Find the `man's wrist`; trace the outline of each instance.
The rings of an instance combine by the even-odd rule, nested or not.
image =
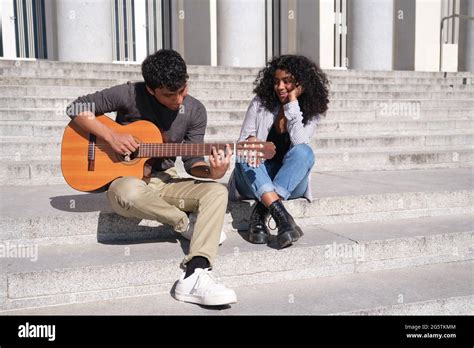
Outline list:
[[[106,142],[110,144],[112,142],[113,136],[113,131],[112,131],[109,129],[104,129],[104,131],[102,135],[102,137]]]

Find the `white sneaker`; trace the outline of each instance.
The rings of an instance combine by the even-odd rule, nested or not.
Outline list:
[[[185,279],[184,280],[185,273],[184,271],[178,282],[175,289],[175,298],[181,301],[195,303],[209,306],[224,305],[238,302],[234,290],[227,288],[223,284],[218,284],[211,274],[210,268],[203,269],[201,268],[197,268],[192,275]]]
[[[194,232],[194,227],[197,219],[197,215],[194,213],[190,213],[188,216],[189,223],[185,232],[181,233],[181,235],[185,238],[189,240],[191,240],[193,232]],[[227,239],[226,235],[224,231],[221,231],[219,242],[219,246],[220,245]]]

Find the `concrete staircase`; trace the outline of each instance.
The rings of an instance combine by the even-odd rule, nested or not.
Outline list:
[[[229,238],[221,247],[216,270],[226,284],[235,287],[240,302],[223,313],[238,314],[267,313],[280,314],[474,314],[472,277],[474,215],[473,210],[473,162],[474,74],[370,71],[327,71],[332,85],[330,109],[320,126],[312,144],[317,156],[312,181],[316,198],[312,204],[300,199],[285,204],[305,230],[305,237],[289,249],[277,250],[274,240],[269,246],[253,245],[244,240],[251,202],[230,203],[224,226]],[[5,314],[107,314],[205,314],[208,309],[175,302],[168,294],[180,272],[178,265],[190,245],[169,228],[156,222],[125,219],[112,213],[103,194],[78,193],[65,185],[59,165],[61,135],[69,119],[64,113],[66,105],[77,96],[140,77],[139,65],[69,63],[44,61],[0,61],[0,140],[2,144],[0,242],[7,257],[0,258],[0,310]],[[204,103],[208,112],[207,141],[233,141],[237,138],[258,69],[243,68],[190,66],[190,93]]]

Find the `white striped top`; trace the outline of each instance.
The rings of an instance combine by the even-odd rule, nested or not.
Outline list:
[[[265,141],[274,123],[278,116],[280,105],[270,112],[262,103],[259,97],[255,95],[248,108],[243,123],[238,141],[244,141],[251,136],[255,136],[258,140]],[[290,147],[300,144],[307,144],[311,146],[311,139],[314,134],[320,119],[320,116],[313,117],[305,126],[303,123],[303,115],[300,109],[298,100],[283,105],[284,115],[287,120],[287,127],[291,143]],[[231,200],[238,200],[238,193],[235,186],[234,176],[232,172],[228,186]],[[308,187],[304,195],[310,202],[313,199],[311,189],[311,175],[308,181]]]
[[[262,141],[266,140],[271,128],[278,116],[280,106],[278,106],[272,111],[268,110],[262,103],[259,97],[255,96],[251,102],[246,113],[239,138],[239,142],[247,139],[248,137],[253,136]],[[297,100],[283,105],[284,115],[287,120],[287,128],[290,136],[291,146],[304,143],[309,144],[314,133],[320,118],[319,115],[313,118],[305,125],[303,123],[303,115],[300,108]]]

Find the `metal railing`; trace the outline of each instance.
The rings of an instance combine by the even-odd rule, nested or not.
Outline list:
[[[454,18],[458,18],[461,20],[474,20],[474,17],[470,16],[457,14],[452,14],[454,15],[447,16],[442,18],[440,28],[440,47],[439,66],[439,70],[441,73],[442,69],[442,60],[443,42],[443,33],[444,21],[448,19]]]

